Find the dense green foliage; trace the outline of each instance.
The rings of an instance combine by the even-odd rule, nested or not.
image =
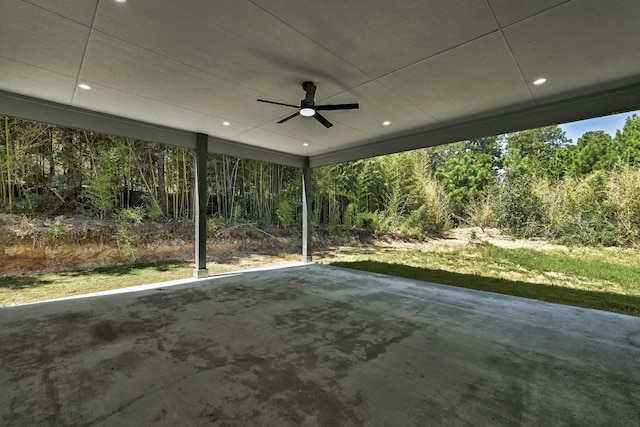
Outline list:
[[[411,236],[436,233],[459,223],[503,228],[518,236],[554,238],[568,243],[606,245],[628,245],[640,243],[640,117],[632,115],[614,138],[601,131],[586,132],[574,145],[557,125],[314,169],[312,217],[315,226],[334,232],[366,231]],[[0,210],[17,213],[48,215],[83,213],[121,218],[120,212],[135,209],[141,218],[187,220],[193,217],[193,152],[189,150],[1,117],[0,136]],[[213,154],[208,159],[208,213],[212,224],[249,221],[262,225],[296,226],[301,218],[301,171],[295,168]]]
[[[606,170],[612,167],[618,161],[618,154],[616,151],[615,142],[609,135],[602,131],[591,131],[586,133],[579,139],[577,144],[573,149],[574,151],[571,156],[572,162],[570,168],[574,175],[579,176],[584,176],[599,170]]]

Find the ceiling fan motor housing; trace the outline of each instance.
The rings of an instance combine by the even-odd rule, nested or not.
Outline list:
[[[303,82],[302,85],[303,90],[306,92],[306,96],[304,100],[301,101],[301,108],[313,108],[315,104],[314,100],[316,89],[316,85],[312,82]]]

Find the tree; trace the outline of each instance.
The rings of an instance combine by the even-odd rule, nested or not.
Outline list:
[[[594,171],[610,169],[616,163],[618,156],[614,141],[611,136],[603,131],[591,131],[583,134],[578,140],[577,147],[572,151],[571,168],[574,175],[583,176],[589,174]]]
[[[617,143],[621,160],[626,162],[631,165],[640,165],[640,117],[634,114],[634,115],[627,117],[622,131],[618,131],[615,138]]]
[[[93,174],[89,176],[88,185],[87,196],[95,208],[99,210],[101,219],[104,218],[105,214],[113,208],[117,199],[118,191],[118,158],[116,149],[112,149],[101,153],[97,166],[94,170]]]
[[[11,157],[12,159],[11,148],[11,141],[9,125],[9,119],[5,115],[4,120],[4,125],[5,147],[5,151],[4,155],[6,164],[6,185],[7,191],[5,188],[4,176],[2,176],[3,180],[2,184],[3,190],[2,189],[3,199],[6,193],[8,204],[10,213],[13,209],[12,188],[12,180],[11,176],[12,166]]]
[[[384,209],[384,198],[385,190],[388,184],[386,173],[384,169],[384,162],[382,156],[373,158],[356,161],[355,163],[358,167],[356,172],[358,173],[354,190],[357,204],[353,207],[360,211],[369,212],[380,211]]]
[[[497,171],[502,165],[502,155],[500,146],[496,137],[489,137],[457,143],[449,151],[445,161],[436,171],[436,176],[444,185],[453,205],[454,212],[460,216],[466,214],[466,208],[471,200],[478,197],[484,189],[495,181]]]
[[[569,141],[563,131],[557,125],[513,133],[506,137],[507,151],[505,158],[505,165],[511,176],[520,175],[527,175],[535,177],[546,176],[544,177],[558,178],[564,175],[567,166],[563,160],[563,152]]]

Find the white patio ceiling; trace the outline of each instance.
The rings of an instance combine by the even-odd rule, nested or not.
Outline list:
[[[0,0],[0,113],[191,147],[195,145],[194,133],[209,134],[209,150],[301,166],[306,156],[314,166],[624,111],[640,109],[640,0],[401,0],[325,0],[321,1],[279,0],[129,0],[123,3],[112,0]],[[317,83],[316,103],[359,102],[360,110],[322,112],[335,126],[327,130],[314,119],[299,117],[282,124],[275,123],[296,110],[257,102],[258,97],[296,105],[305,96],[300,84],[305,80]],[[544,86],[532,84],[539,76],[548,79]],[[91,91],[78,88],[81,82],[91,86]]]

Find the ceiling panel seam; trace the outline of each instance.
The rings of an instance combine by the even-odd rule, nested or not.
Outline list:
[[[497,26],[502,39],[507,47],[509,54],[521,77],[521,78],[525,85],[529,94],[531,100],[537,107],[538,103],[525,76],[508,40],[504,33],[503,29],[500,25],[492,6],[488,0],[486,0],[489,8],[491,12],[493,18]]]
[[[350,92],[375,81],[375,79],[370,79],[370,80],[360,83],[357,84],[351,87],[350,88],[326,97],[324,98],[320,98],[316,100],[316,104],[319,103],[324,103],[329,102],[330,99],[341,95]]]
[[[97,1],[94,9],[90,27],[86,42],[85,41],[85,46],[77,73],[75,77],[76,79],[76,85],[73,92],[71,102],[73,105],[76,95],[76,94],[79,89],[78,85],[80,84],[80,77],[89,46],[92,34],[93,34],[94,28],[97,12],[99,2]]]
[[[22,0],[26,3],[34,7],[41,9],[46,12],[60,17],[66,20],[70,21],[88,28],[90,28],[90,27],[83,23],[70,17],[51,10],[27,0]]]
[[[575,0],[565,0],[565,1],[549,7],[548,8],[535,13],[510,23],[507,25],[499,27],[505,29],[518,24],[542,14],[546,13],[552,10],[563,6],[568,3]],[[493,8],[491,8],[491,9],[493,13]],[[495,18],[495,13],[494,16]]]
[[[63,73],[59,71],[54,70],[29,63],[13,58],[2,55],[0,55],[0,59],[1,58],[17,63],[33,68],[40,70],[41,70],[62,76],[71,78],[75,78],[76,76]]]
[[[223,81],[243,88],[250,91],[260,94],[261,93],[254,89],[244,86],[235,82],[213,74],[199,68],[175,59],[171,57],[115,36],[100,30],[95,29],[95,32],[117,40],[121,42],[149,52],[162,58],[180,65],[205,74]],[[216,116],[204,111],[202,111],[186,107],[182,105],[173,104],[164,100],[134,92],[118,88],[100,83],[87,80],[88,83],[94,83],[112,90],[132,95],[153,101],[159,102],[171,106],[190,111],[192,111],[218,119],[225,119],[225,117]],[[248,124],[236,119],[234,122],[252,128],[256,125]]]
[[[119,92],[162,104],[183,110],[194,112],[211,118],[217,120],[224,120],[225,118],[184,106],[171,103],[164,100],[155,98],[140,94],[121,89],[103,85],[98,83],[98,86],[101,86],[117,92]],[[252,126],[241,122],[236,120],[235,123],[243,125],[251,128]],[[244,132],[240,132],[240,133],[233,135],[234,137],[239,135]]]
[[[375,134],[369,132],[359,128],[353,126],[340,120],[333,117],[332,116],[331,121],[336,124],[339,124],[350,129],[371,137],[373,137]]]
[[[282,138],[292,139],[292,137],[288,135],[268,129],[260,127],[256,128],[251,128],[241,132],[235,135],[234,137],[239,137],[246,134],[250,133],[253,131],[258,130],[264,132],[269,133],[278,137],[284,137]],[[327,146],[321,143],[314,142],[313,144],[315,147],[332,148],[329,146]],[[300,140],[309,143],[311,142],[306,140],[302,139]],[[248,145],[256,147],[255,145],[247,144]]]
[[[376,77],[376,81],[391,75],[402,71],[426,61],[428,61],[466,45],[472,43],[485,37],[493,34],[497,31],[499,31],[499,27],[486,33],[470,39],[456,45],[423,58],[415,61],[413,63],[409,64],[380,76]]]
[[[92,30],[126,44],[143,50],[158,56],[196,71],[203,73],[227,83],[232,84],[255,93],[259,95],[259,96],[268,97],[269,95],[253,88],[244,85],[237,81],[232,80],[185,62],[168,55],[130,41],[117,36],[108,32],[97,29]],[[244,125],[251,126],[246,124]]]
[[[426,57],[378,77],[376,77],[375,81],[396,95],[412,105],[418,110],[420,111],[437,123],[442,125],[446,125],[446,122],[441,121],[430,112],[415,104],[412,100],[407,98],[393,90],[389,85],[384,84],[381,80],[388,76],[398,73],[422,63],[436,58],[447,53],[488,36],[492,35],[498,31],[501,31],[499,26],[496,21],[496,26],[497,28],[489,32],[473,38],[449,48]]]
[[[441,121],[419,106],[411,99],[407,98],[393,90],[392,88],[380,81],[376,79],[375,81],[382,86],[403,100],[408,103],[419,111],[420,111],[431,119],[438,124],[445,125],[446,123]],[[391,72],[386,75],[392,74]]]

